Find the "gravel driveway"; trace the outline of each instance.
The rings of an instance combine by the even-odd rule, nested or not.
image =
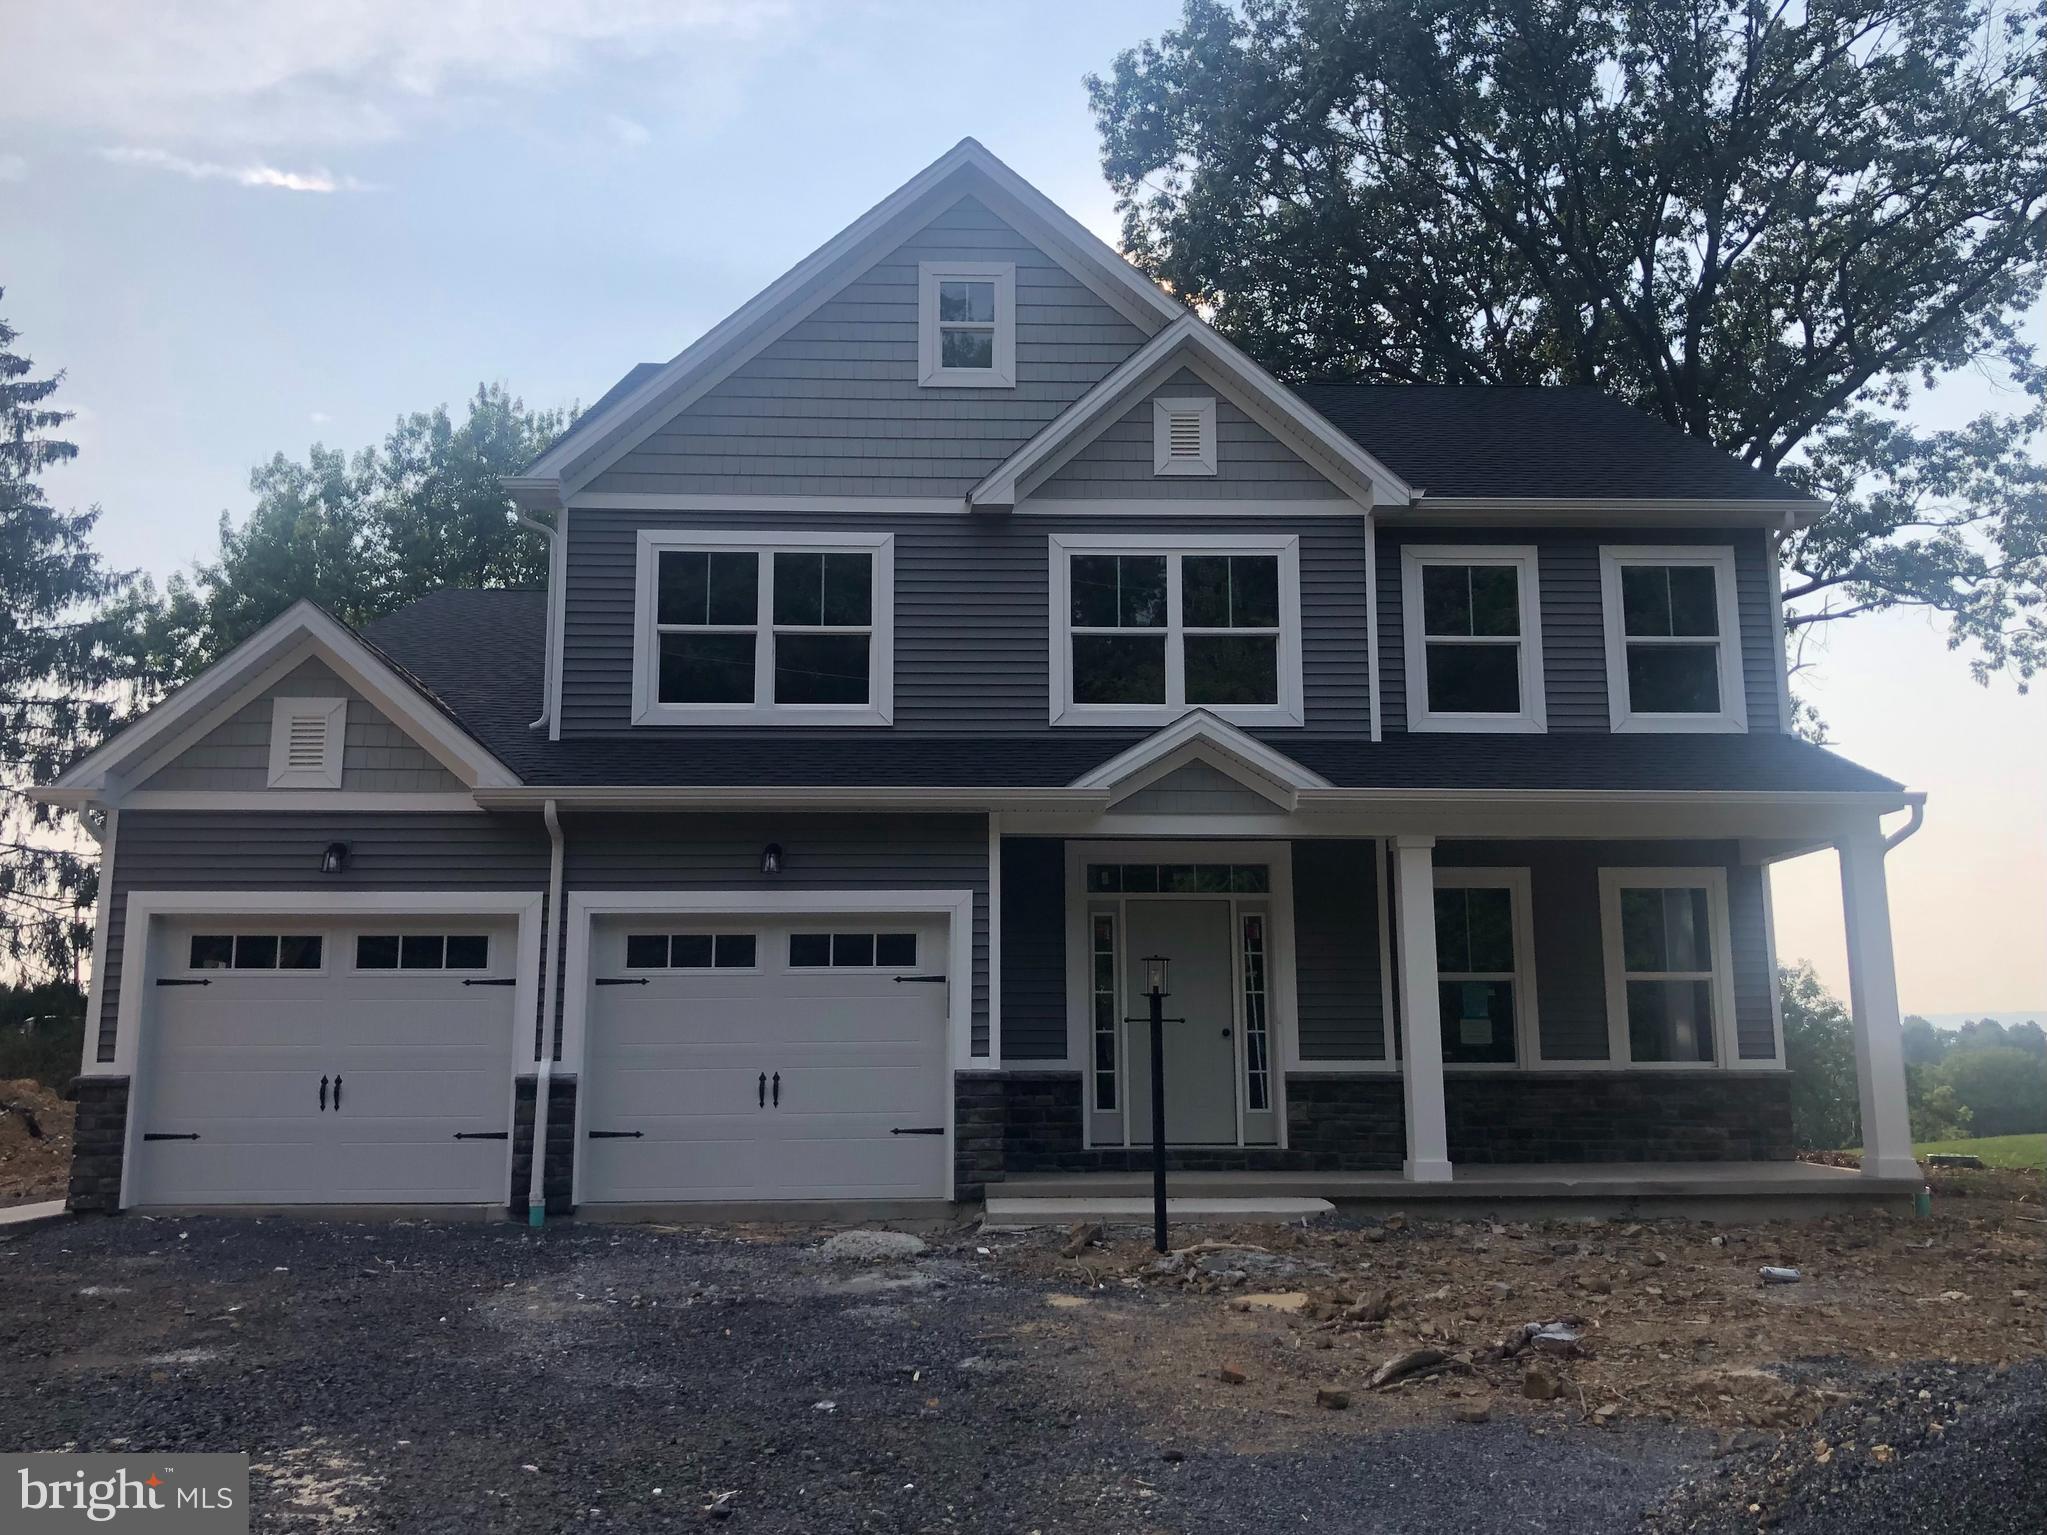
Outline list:
[[[248,1450],[254,1458],[258,1529],[394,1532],[727,1529],[784,1530],[1420,1531],[1632,1529],[1683,1484],[1714,1479],[1712,1439],[1679,1428],[1577,1429],[1518,1420],[1376,1429],[1363,1415],[1322,1415],[1294,1442],[1233,1445],[1225,1434],[1192,1441],[1110,1382],[1051,1293],[978,1254],[972,1235],[939,1235],[915,1262],[876,1266],[825,1262],[814,1234],[562,1225],[537,1236],[508,1225],[123,1218],[42,1227],[0,1243],[0,1343],[8,1348],[0,1448]],[[1092,1325],[1113,1325],[1121,1307],[1153,1324],[1202,1299],[1135,1291],[1103,1299]]]

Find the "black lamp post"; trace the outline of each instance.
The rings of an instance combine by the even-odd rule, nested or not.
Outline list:
[[[1166,994],[1168,959],[1162,956],[1148,956],[1142,961],[1145,968],[1145,995],[1149,1003],[1148,1018],[1125,1020],[1129,1022],[1148,1022],[1150,1027],[1150,1085],[1151,1089],[1155,1249],[1162,1254],[1169,1253],[1167,1222],[1165,1101],[1163,1058],[1163,1026],[1166,1021],[1180,1022],[1184,1019],[1166,1020],[1163,1015],[1163,1004]]]

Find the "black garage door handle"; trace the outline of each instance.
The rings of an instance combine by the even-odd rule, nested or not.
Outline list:
[[[183,986],[210,986],[210,979],[200,978],[157,978],[154,984],[160,987]]]
[[[457,1140],[504,1140],[508,1138],[508,1132],[455,1132],[453,1138]]]
[[[466,987],[482,986],[489,987],[507,987],[516,985],[516,977],[506,977],[502,978],[465,978],[461,984]]]
[[[156,1133],[146,1132],[142,1137],[145,1142],[176,1141],[196,1141],[202,1137],[196,1133]]]
[[[637,1130],[628,1132],[600,1130],[592,1130],[587,1132],[587,1137],[593,1139],[600,1139],[643,1138],[643,1132]]]
[[[919,983],[942,984],[947,980],[947,976],[940,974],[929,975],[898,975],[894,977],[894,981],[899,984],[908,983]]]
[[[892,1128],[890,1132],[892,1136],[910,1135],[919,1136],[941,1136],[945,1134],[945,1126],[936,1127]]]
[[[595,984],[599,986],[620,986],[631,985],[644,986],[649,984],[649,978],[644,976],[623,978],[603,977],[596,978]]]

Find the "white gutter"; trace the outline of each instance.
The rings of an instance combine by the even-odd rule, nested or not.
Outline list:
[[[1924,794],[1911,799],[1908,803],[1909,819],[1904,826],[1884,838],[1884,847],[1887,854],[1917,832],[1924,823]]]
[[[547,918],[543,925],[543,976],[546,987],[541,999],[540,1016],[542,1023],[536,1074],[529,1192],[529,1226],[538,1228],[544,1225],[546,1140],[554,1042],[558,1032],[560,987],[556,971],[557,958],[561,951],[564,842],[555,802],[551,797],[543,805],[543,816],[551,842]]]

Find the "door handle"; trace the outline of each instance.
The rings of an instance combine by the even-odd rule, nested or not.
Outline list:
[[[780,1088],[780,1082],[779,1071],[773,1076],[773,1102],[776,1107],[779,1107]]]
[[[319,1111],[325,1112],[327,1108],[328,1079],[324,1074],[319,1081],[318,1096]]]
[[[336,1112],[340,1112],[342,1101],[342,1077],[336,1073],[333,1083],[333,1107]]]
[[[763,1072],[759,1075],[757,1104],[761,1107],[766,1107],[767,1079],[767,1074]]]

